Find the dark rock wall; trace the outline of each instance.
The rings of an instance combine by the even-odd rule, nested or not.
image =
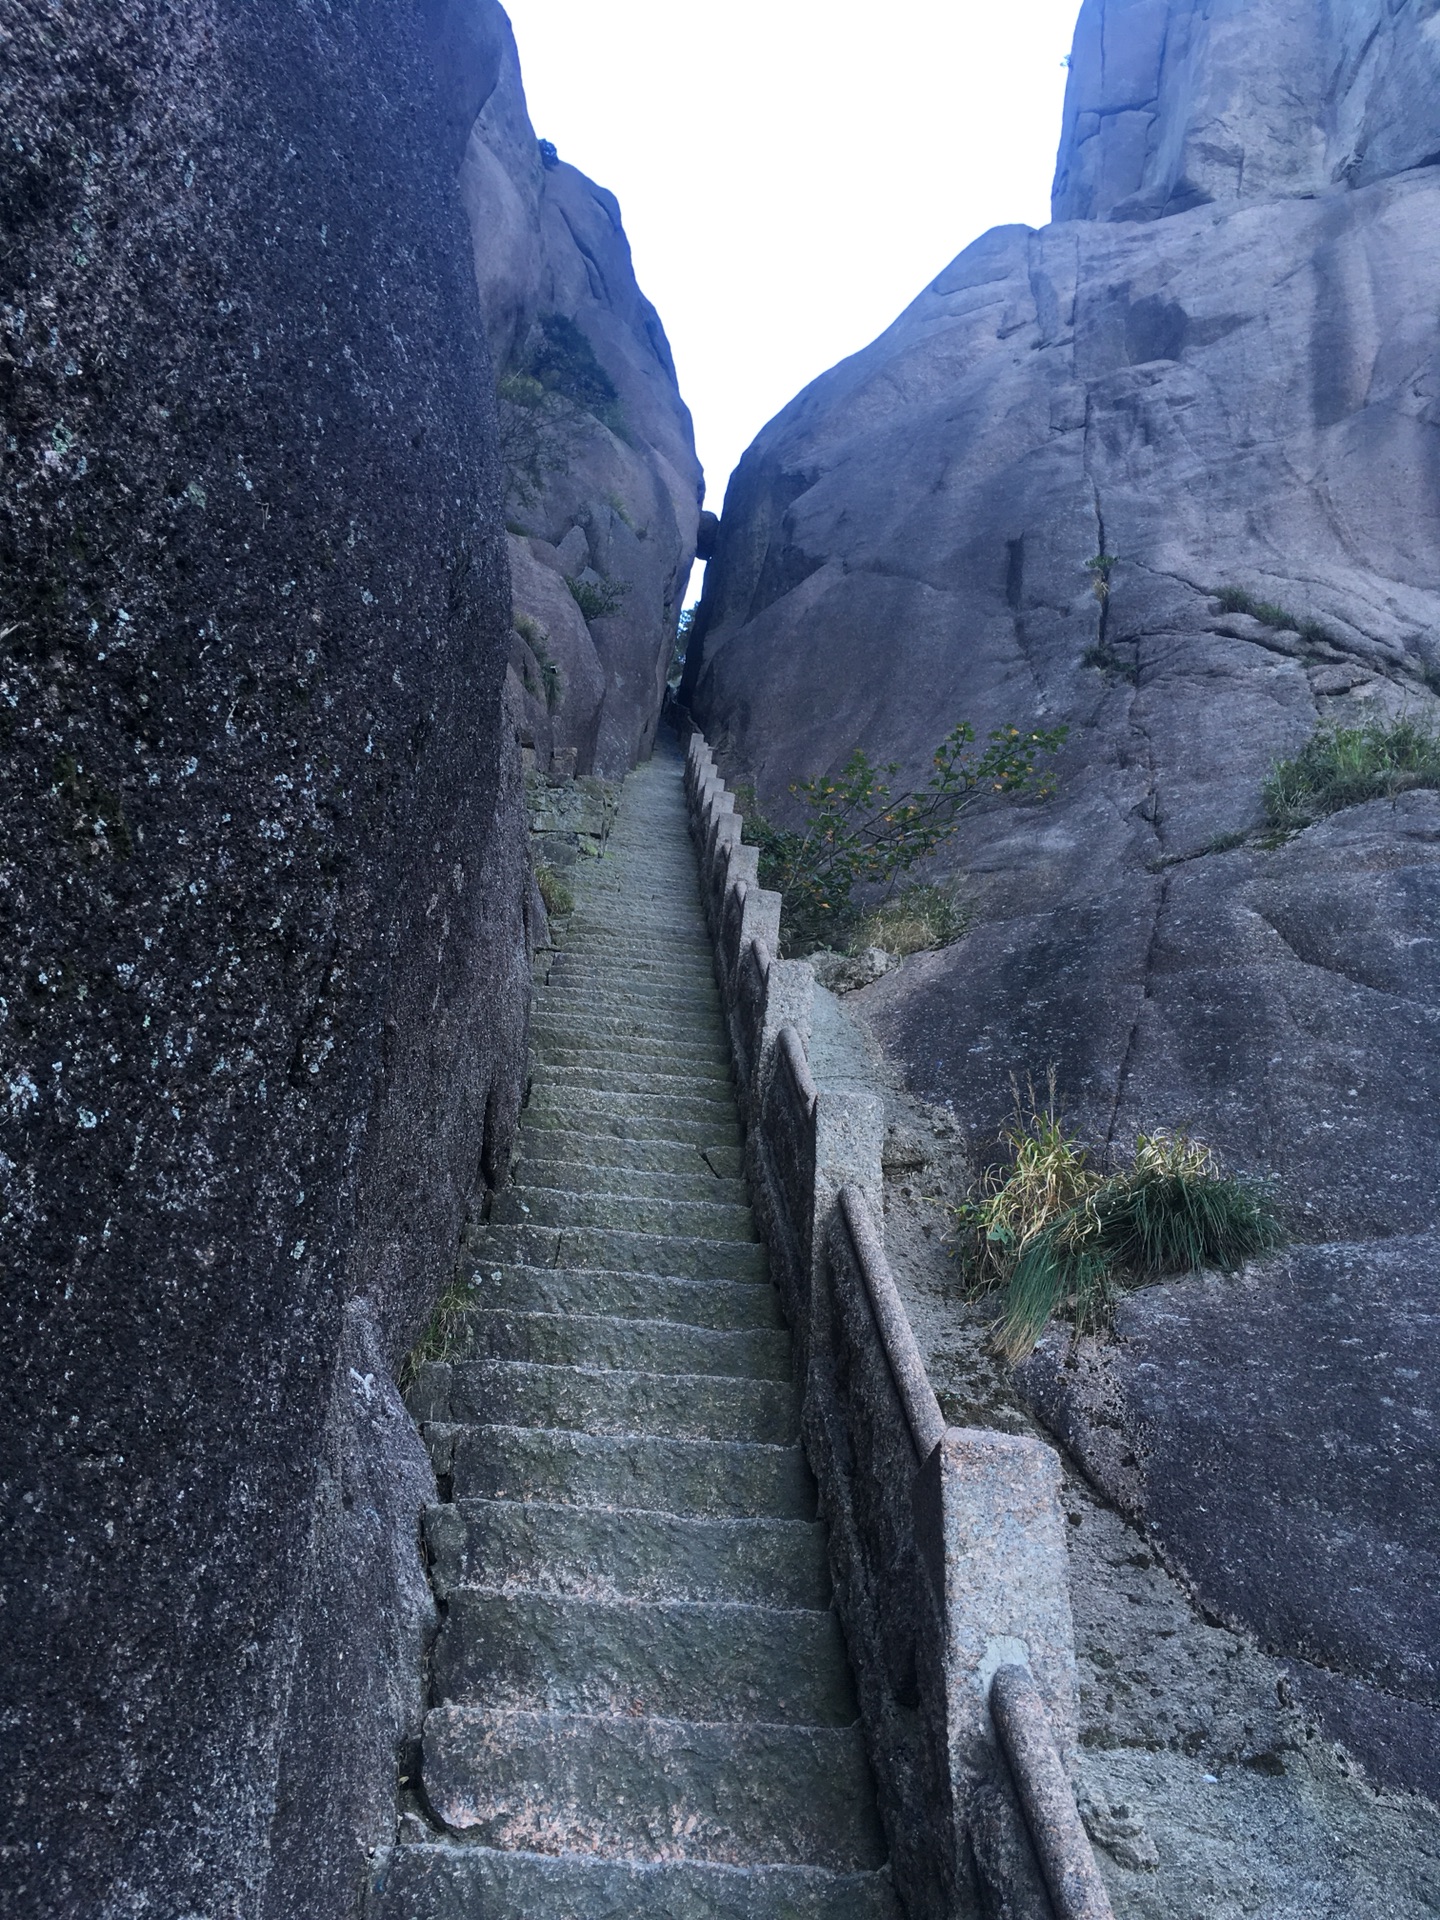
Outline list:
[[[975,928],[959,945],[907,961],[856,997],[920,1094],[953,1105],[984,1143],[1012,1108],[1012,1077],[1057,1072],[1070,1118],[1102,1145],[1155,1125],[1189,1126],[1237,1166],[1276,1173],[1307,1260],[1224,1298],[1235,1334],[1222,1343],[1181,1284],[1167,1311],[1135,1305],[1104,1352],[1103,1419],[1063,1414],[1082,1385],[1062,1342],[1031,1388],[1097,1479],[1141,1518],[1213,1612],[1256,1629],[1296,1666],[1332,1725],[1381,1775],[1440,1791],[1440,1669],[1419,1650],[1440,1640],[1435,1581],[1433,1382],[1440,1365],[1432,1311],[1440,1152],[1440,796],[1426,790],[1344,811],[1277,848],[1262,844],[1264,775],[1322,722],[1437,713],[1440,635],[1440,168],[1409,166],[1430,140],[1397,52],[1366,92],[1367,110],[1408,169],[1352,186],[1350,173],[1301,192],[1259,169],[1170,217],[1119,218],[1114,199],[1162,180],[1149,161],[1082,204],[1092,218],[988,233],[956,259],[877,342],[817,381],[763,431],[732,479],[689,672],[691,703],[726,762],[783,814],[790,781],[838,767],[857,743],[917,776],[953,721],[1070,725],[1053,804],[977,808],[942,865],[976,904]],[[1080,16],[1070,107],[1103,82],[1157,114],[1156,151],[1186,126],[1153,106],[1160,46],[1258,142],[1274,98],[1302,89],[1285,6],[1230,10],[1098,5]],[[1072,110],[1059,176],[1073,182],[1118,129],[1081,126]],[[1374,1459],[1402,1460],[1415,1499],[1370,1499]],[[1221,606],[1222,585],[1285,610],[1271,625]],[[1397,8],[1373,46],[1399,48],[1420,10]],[[1362,1582],[1398,1594],[1357,1621],[1351,1589]],[[1333,77],[1353,21],[1311,49]],[[1333,80],[1303,96],[1311,119],[1341,97]],[[1308,1433],[1323,1465],[1296,1469]],[[1314,1544],[1302,1580],[1290,1546]]]
[[[413,1522],[429,1473],[387,1378],[431,1309],[477,1177],[501,1168],[520,1089],[528,980],[519,763],[502,704],[510,609],[494,450],[493,385],[456,172],[468,127],[499,70],[499,10],[392,4],[0,0],[0,475],[0,734],[5,802],[0,858],[0,1173],[5,1178],[2,1462],[5,1829],[0,1909],[14,1914],[329,1915],[350,1911],[364,1847],[391,1831],[397,1752],[413,1714],[426,1607]]]

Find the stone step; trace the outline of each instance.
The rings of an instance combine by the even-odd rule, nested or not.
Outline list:
[[[672,1039],[655,1039],[648,1036],[607,1034],[581,1042],[574,1033],[562,1040],[548,1039],[531,1031],[532,1061],[550,1073],[610,1071],[613,1067],[720,1082],[728,1089],[734,1084],[729,1060],[719,1045],[691,1046]]]
[[[766,1252],[761,1243],[727,1242],[599,1227],[559,1227],[503,1224],[477,1228],[467,1235],[464,1252],[478,1267],[510,1264],[542,1267],[557,1266],[638,1272],[671,1277],[763,1281],[769,1276]]]
[[[900,1920],[887,1871],[841,1875],[813,1867],[754,1864],[741,1867],[692,1861],[613,1861],[573,1852],[560,1856],[444,1843],[382,1849],[371,1871],[366,1920],[667,1920]]]
[[[644,1511],[599,1511],[562,1505],[468,1500],[427,1508],[423,1522],[432,1582],[441,1600],[466,1585],[506,1586],[608,1599],[726,1601],[803,1608],[827,1608],[832,1593],[824,1528],[818,1521],[684,1517]]]
[[[633,967],[636,971],[681,977],[688,972],[703,978],[713,965],[713,950],[704,931],[681,933],[658,921],[617,922],[607,931],[597,930],[592,921],[579,925],[572,919],[558,956],[566,960],[593,960],[603,965]]]
[[[409,1390],[406,1400],[416,1421],[441,1424],[472,1423],[685,1439],[733,1440],[773,1445],[792,1444],[798,1431],[794,1390],[791,1382],[712,1374],[656,1373],[502,1360],[463,1360],[427,1364]]]
[[[686,1039],[672,1036],[658,1037],[646,1030],[645,1023],[591,1025],[575,1020],[561,1020],[550,1014],[543,1023],[538,1019],[531,1025],[531,1047],[551,1065],[593,1065],[597,1055],[615,1055],[636,1061],[673,1060],[683,1065],[720,1068],[728,1077],[731,1071],[729,1054],[722,1040]]]
[[[555,1852],[583,1851],[606,1859],[693,1859],[720,1863],[817,1865],[844,1872],[873,1870],[886,1856],[858,1729],[708,1724],[638,1718],[499,1711],[453,1706],[432,1709],[424,1727],[423,1777],[429,1802],[446,1826],[485,1846]]]
[[[858,1714],[838,1623],[832,1612],[725,1603],[622,1600],[467,1588],[454,1593],[433,1653],[434,1702],[583,1714],[642,1714],[650,1717],[849,1727]]]
[[[789,1382],[792,1373],[789,1332],[767,1327],[721,1331],[672,1322],[610,1316],[476,1309],[459,1316],[456,1330],[466,1358],[522,1361],[540,1365],[629,1372],[715,1376]]]
[[[733,1083],[728,1065],[702,1068],[674,1059],[633,1059],[621,1046],[605,1061],[576,1064],[556,1061],[539,1054],[532,1057],[531,1088],[544,1088],[621,1092],[677,1098],[727,1102],[733,1101]]]
[[[662,1321],[715,1330],[738,1330],[785,1327],[778,1295],[774,1287],[750,1282],[701,1281],[599,1269],[508,1267],[477,1268],[470,1295],[476,1307],[510,1312]]]
[[[734,1095],[728,1086],[712,1084],[714,1091],[634,1092],[601,1086],[557,1085],[545,1078],[535,1080],[525,1110],[527,1118],[556,1111],[577,1117],[592,1115],[644,1119],[655,1125],[677,1122],[691,1124],[703,1122],[725,1130],[737,1127]]]
[[[608,1011],[632,1012],[638,1009],[675,1016],[688,1014],[705,1033],[721,1030],[722,1012],[718,990],[699,976],[674,983],[638,981],[628,969],[609,972],[602,969],[567,967],[557,958],[548,983],[535,989],[534,1004],[538,1012],[545,1012],[562,1003],[578,1016]]]
[[[597,1132],[588,1127],[570,1128],[548,1124],[557,1116],[546,1114],[546,1125],[531,1129],[522,1117],[520,1136],[522,1166],[535,1157],[576,1162],[595,1169],[612,1168],[621,1171],[688,1174],[697,1166],[703,1174],[712,1163],[702,1157],[707,1149],[718,1152],[722,1164],[740,1165],[736,1145],[705,1140],[695,1143],[668,1139],[638,1138],[621,1133]]]
[[[742,1139],[737,1121],[709,1117],[710,1103],[706,1103],[706,1116],[683,1120],[646,1112],[642,1105],[639,1111],[616,1111],[604,1105],[604,1096],[587,1095],[584,1101],[555,1106],[542,1103],[533,1104],[524,1112],[523,1123],[532,1133],[545,1130],[580,1131],[591,1134],[605,1134],[622,1141],[646,1141],[703,1148],[714,1146],[739,1148]]]
[[[577,1192],[564,1188],[548,1188],[529,1183],[512,1186],[495,1197],[489,1225],[604,1228],[730,1242],[754,1242],[758,1237],[749,1205],[729,1205],[719,1202],[643,1198],[637,1195],[609,1195]]]
[[[800,1449],[748,1443],[590,1435],[576,1432],[490,1426],[434,1427],[425,1430],[439,1474],[449,1474],[456,1499],[540,1500],[583,1507],[624,1508],[679,1514],[811,1520],[815,1515],[815,1488]]]
[[[719,1177],[691,1150],[697,1172],[653,1171],[588,1163],[578,1155],[567,1157],[525,1153],[514,1179],[518,1186],[559,1187],[572,1192],[654,1199],[693,1200],[735,1206],[748,1206],[748,1189],[744,1179]]]

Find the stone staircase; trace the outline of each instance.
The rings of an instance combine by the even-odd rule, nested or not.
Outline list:
[[[427,1367],[412,1392],[447,1502],[426,1514],[427,1547],[443,1620],[433,1659],[431,1706],[399,1843],[376,1863],[369,1910],[376,1920],[897,1920],[885,1852],[808,1469],[798,1445],[790,1345],[747,1201],[726,1047],[686,822],[679,756],[663,750],[629,780],[606,859],[582,865],[565,943],[536,999],[520,1176],[469,1240],[465,1273],[474,1276],[460,1359]]]

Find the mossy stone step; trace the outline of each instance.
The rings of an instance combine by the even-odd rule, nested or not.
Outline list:
[[[564,1266],[638,1272],[671,1277],[761,1281],[768,1277],[767,1253],[761,1244],[595,1227],[562,1227],[500,1224],[473,1230],[462,1251],[478,1265]]]
[[[457,1325],[468,1357],[523,1361],[541,1365],[654,1373],[706,1375],[789,1382],[791,1375],[791,1351],[788,1331],[766,1327],[722,1331],[663,1320],[650,1320],[604,1315],[556,1314],[480,1308],[461,1315]]]
[[[811,1520],[815,1515],[815,1487],[799,1448],[732,1442],[590,1435],[577,1432],[491,1426],[430,1427],[426,1435],[440,1471],[449,1473],[455,1498],[556,1501],[586,1507],[627,1508],[678,1514]]]
[[[901,1920],[886,1870],[844,1876],[813,1867],[754,1865],[742,1867],[667,1860],[604,1860],[574,1852],[560,1856],[494,1849],[473,1845],[410,1845],[382,1850],[371,1869],[366,1920]]]
[[[839,1871],[872,1871],[886,1858],[863,1747],[857,1729],[705,1724],[622,1715],[587,1716],[449,1706],[433,1709],[425,1719],[424,1774],[429,1801],[445,1825],[486,1846],[588,1852],[603,1858],[685,1858],[738,1865],[750,1863],[816,1865]]]
[[[794,1390],[790,1381],[760,1380],[741,1375],[662,1373],[508,1360],[460,1360],[426,1365],[406,1399],[416,1420],[431,1424],[484,1423],[606,1434],[739,1441],[775,1445],[792,1444],[798,1432]]]
[[[432,1581],[442,1600],[461,1587],[505,1583],[533,1591],[580,1594],[596,1599],[727,1601],[822,1609],[830,1603],[831,1589],[824,1527],[817,1521],[692,1517],[640,1511],[599,1511],[555,1504],[467,1500],[428,1508],[423,1520]]]
[[[719,1242],[755,1242],[758,1237],[749,1205],[728,1205],[718,1201],[690,1201],[575,1192],[566,1188],[546,1188],[530,1183],[511,1187],[495,1198],[490,1225],[628,1229],[649,1234],[702,1238]]]
[[[662,1321],[715,1330],[783,1329],[785,1323],[775,1287],[756,1283],[681,1279],[643,1273],[571,1268],[509,1266],[477,1267],[470,1293],[474,1306],[514,1313],[536,1313]]]
[[[466,1588],[454,1592],[432,1656],[436,1702],[589,1714],[628,1713],[708,1722],[743,1721],[814,1726],[849,1726],[858,1714],[837,1621],[829,1610],[803,1610],[718,1602],[600,1600],[593,1597]]]

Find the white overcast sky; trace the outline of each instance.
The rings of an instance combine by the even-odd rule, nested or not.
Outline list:
[[[718,512],[729,472],[758,430],[811,379],[876,336],[952,257],[991,225],[1046,221],[1069,46],[1079,0],[610,0],[506,0],[519,45],[532,121],[568,160],[619,196],[641,286],[661,313],[694,422],[711,505]]]

